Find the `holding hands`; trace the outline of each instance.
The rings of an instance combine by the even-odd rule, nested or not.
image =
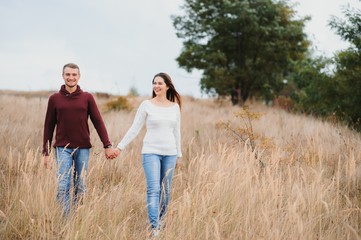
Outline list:
[[[118,148],[105,148],[105,155],[108,160],[111,160],[117,157],[118,157],[119,153],[120,155],[121,150]]]

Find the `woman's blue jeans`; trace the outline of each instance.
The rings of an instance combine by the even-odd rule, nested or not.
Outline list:
[[[165,214],[169,203],[172,181],[174,170],[176,163],[177,157],[176,155],[168,156],[153,154],[142,154],[142,162],[145,174],[147,186],[147,201],[148,217],[152,228],[159,228],[159,221]]]
[[[73,205],[79,201],[86,190],[85,180],[84,182],[85,175],[88,169],[88,162],[90,149],[86,148],[87,149],[72,148],[56,147],[56,154],[57,176],[58,185],[57,190],[57,194],[56,199],[62,206],[65,216],[68,216],[70,212],[70,206],[71,202],[70,195],[71,181],[73,177],[74,190],[72,200]]]

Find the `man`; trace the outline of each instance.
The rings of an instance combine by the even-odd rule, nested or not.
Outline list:
[[[78,202],[86,189],[84,178],[88,168],[88,162],[91,145],[90,140],[90,135],[88,123],[89,116],[104,146],[106,158],[114,158],[114,151],[108,137],[107,131],[93,96],[89,93],[83,92],[78,84],[80,77],[80,71],[78,66],[72,62],[64,65],[62,74],[65,84],[61,86],[60,91],[49,97],[44,127],[43,150],[43,160],[46,168],[50,168],[49,157],[49,152],[53,137],[53,133],[56,125],[56,133],[54,145],[55,149],[57,173],[58,185],[56,198],[63,208],[65,217],[70,214],[70,193],[71,179],[73,174],[74,192],[72,202],[74,204]]]

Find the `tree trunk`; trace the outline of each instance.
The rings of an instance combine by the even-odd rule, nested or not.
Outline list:
[[[237,105],[239,102],[241,98],[240,93],[240,89],[238,88],[234,88],[231,94],[231,101],[233,105]]]

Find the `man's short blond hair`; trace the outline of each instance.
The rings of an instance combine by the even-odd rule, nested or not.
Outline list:
[[[78,69],[79,74],[80,76],[80,70],[78,65],[74,63],[67,63],[69,64],[65,64],[63,67],[63,70],[62,75],[64,75],[64,71],[66,67],[68,67],[74,69]]]

